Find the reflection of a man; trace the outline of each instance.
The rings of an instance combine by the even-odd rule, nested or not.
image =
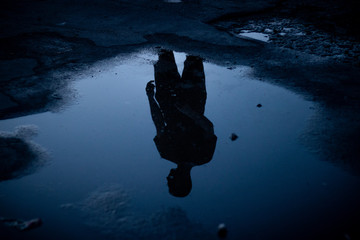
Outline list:
[[[157,134],[154,139],[157,148],[162,158],[169,160],[177,164],[177,168],[171,170],[167,178],[168,182],[169,191],[172,195],[180,197],[186,196],[190,193],[192,186],[190,172],[193,166],[205,164],[211,160],[214,152],[217,138],[214,134],[213,124],[204,116],[206,97],[205,78],[202,59],[194,56],[187,56],[184,65],[184,69],[181,78],[178,72],[173,53],[172,51],[162,50],[159,55],[159,61],[154,65],[155,73],[156,94],[154,99],[154,85],[153,81],[148,82],[146,89],[151,111],[152,118],[157,130]]]

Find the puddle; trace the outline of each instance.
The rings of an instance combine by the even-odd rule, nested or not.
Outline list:
[[[120,240],[126,232],[133,239],[167,239],[171,234],[188,239],[217,239],[217,225],[225,223],[229,231],[228,239],[307,239],[325,231],[331,235],[334,226],[340,226],[349,212],[357,212],[359,179],[309,153],[299,140],[299,136],[306,128],[308,119],[313,115],[313,104],[286,90],[257,80],[252,75],[252,68],[243,65],[230,69],[187,56],[183,53],[175,53],[176,66],[171,60],[171,54],[163,57],[163,62],[156,65],[156,77],[154,77],[154,65],[159,57],[150,52],[140,52],[125,60],[116,58],[94,66],[91,72],[85,73],[73,84],[80,97],[74,105],[59,113],[43,113],[0,122],[1,131],[13,131],[18,126],[31,124],[38,126],[39,132],[32,140],[47,149],[51,156],[50,163],[31,175],[0,183],[0,211],[3,216],[28,219],[42,217],[44,225],[30,233],[35,239],[43,239],[56,235],[60,239],[96,239],[110,237]],[[150,80],[155,80],[155,96],[150,83],[147,93],[145,88]],[[169,85],[161,79],[173,79],[174,84]],[[177,185],[175,192],[168,189],[170,184]],[[231,140],[232,134],[236,134],[238,138]],[[178,159],[179,154],[187,160]],[[186,229],[192,232],[185,236]]]

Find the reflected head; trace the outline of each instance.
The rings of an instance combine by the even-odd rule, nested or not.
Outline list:
[[[192,183],[190,174],[190,170],[191,168],[187,170],[176,168],[178,169],[171,169],[169,174],[167,178],[169,191],[170,194],[176,197],[186,197],[191,191],[192,187]]]

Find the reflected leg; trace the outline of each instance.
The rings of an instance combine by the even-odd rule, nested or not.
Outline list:
[[[204,114],[206,99],[207,96],[205,84],[205,75],[204,71],[203,62],[200,57],[192,56],[187,56],[187,57],[184,63],[184,69],[182,74],[181,85],[181,102],[188,105],[195,111],[200,114]]]
[[[155,96],[157,101],[159,104],[162,111],[165,115],[171,114],[173,108],[174,108],[176,89],[177,85],[180,81],[180,77],[175,61],[174,55],[172,51],[165,50],[161,50],[159,55],[159,59],[154,66],[155,78],[156,92]]]

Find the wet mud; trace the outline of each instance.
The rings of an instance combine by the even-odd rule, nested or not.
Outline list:
[[[29,174],[33,173],[44,165],[47,153],[42,147],[30,141],[30,138],[36,135],[37,130],[36,126],[19,126],[14,133],[4,132],[0,132],[0,158],[1,162],[0,167],[0,181],[8,180],[22,177]]]
[[[359,34],[356,29],[360,19],[356,17],[356,10],[360,5],[354,1],[303,1],[299,2],[291,1],[281,1],[275,6],[250,13],[239,13],[226,14],[209,22],[219,29],[230,33],[240,38],[244,36],[244,31],[248,34],[262,34],[266,36],[266,41],[271,43],[276,46],[291,49],[302,52],[328,58],[337,62],[344,62],[359,67]]]

